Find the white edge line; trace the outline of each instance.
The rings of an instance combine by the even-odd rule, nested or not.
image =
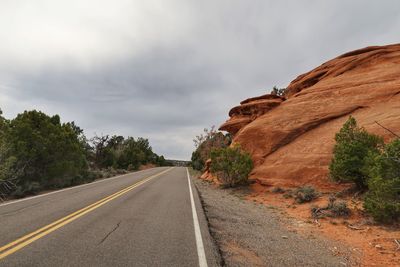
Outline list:
[[[194,228],[196,243],[198,258],[200,267],[206,267],[208,266],[205,253],[204,248],[201,232],[199,222],[195,204],[193,196],[193,194],[191,186],[190,175],[187,167],[186,169],[189,188],[190,196],[192,211],[193,218]]]
[[[0,204],[0,207],[9,205],[25,201],[50,195],[78,188],[103,182],[112,180],[123,177],[128,175],[135,174],[150,170],[151,169],[145,169],[147,170],[143,170],[129,173],[112,177],[108,178],[106,178],[96,181],[80,185],[69,187],[62,189],[34,196],[28,197],[13,201],[5,202],[7,203]]]

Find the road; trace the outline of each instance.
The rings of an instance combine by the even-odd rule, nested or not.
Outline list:
[[[189,181],[186,168],[156,168],[98,181],[34,197],[0,204],[0,266],[202,266],[217,266],[218,257],[209,233],[207,223],[195,188]]]

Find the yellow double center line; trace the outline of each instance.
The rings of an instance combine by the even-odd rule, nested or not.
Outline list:
[[[3,246],[0,249],[0,260],[17,251],[46,235],[77,219],[82,216],[98,208],[114,199],[119,197],[137,187],[147,182],[152,179],[165,173],[173,168],[170,168],[166,170],[159,173],[146,178],[119,191],[94,203],[68,215],[60,219],[37,230]]]

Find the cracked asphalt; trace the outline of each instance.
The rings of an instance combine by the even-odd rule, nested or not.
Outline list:
[[[0,260],[0,266],[198,266],[198,258],[188,184],[185,168],[174,168],[169,171],[143,184],[47,234]],[[1,247],[17,239],[70,214],[152,175],[162,172],[168,168],[155,168],[72,188],[52,194],[0,206],[0,256],[2,252]],[[217,251],[209,234],[207,223],[197,194],[197,190],[193,190],[208,266],[218,266],[220,261]]]

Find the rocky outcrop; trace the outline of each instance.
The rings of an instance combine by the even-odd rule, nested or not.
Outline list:
[[[234,135],[241,129],[248,124],[267,112],[280,105],[285,98],[274,95],[268,94],[261,96],[247,99],[241,102],[239,106],[232,108],[229,113],[230,119],[222,125],[218,129],[229,132]]]
[[[350,115],[354,116],[359,124],[371,132],[383,136],[387,141],[394,137],[392,133],[379,126],[376,122],[400,134],[400,44],[394,45],[369,47],[344,54],[323,64],[315,69],[298,77],[289,84],[286,93],[286,99],[273,95],[268,95],[247,99],[229,112],[230,119],[219,128],[234,135],[233,141],[241,144],[242,148],[251,153],[255,166],[251,177],[267,184],[285,186],[297,186],[307,184],[311,184],[322,189],[335,186],[328,179],[328,166],[332,156],[332,151],[334,144],[334,136]]]
[[[203,174],[202,174],[200,178],[207,181],[211,182],[215,184],[220,184],[220,183],[217,177],[211,173],[210,168],[211,163],[211,159],[208,159],[205,164],[205,170]]]

